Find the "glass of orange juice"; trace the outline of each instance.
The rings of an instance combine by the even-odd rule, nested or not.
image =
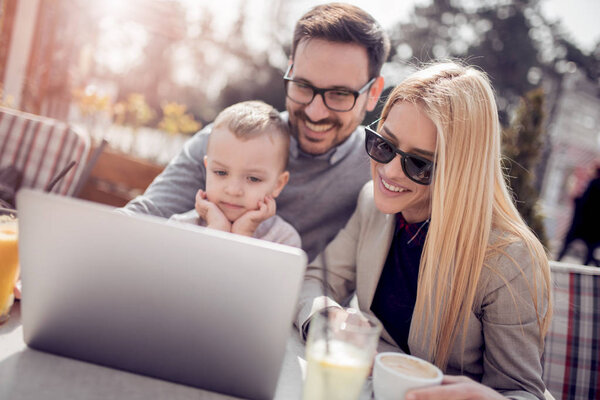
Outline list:
[[[9,317],[10,310],[14,300],[14,289],[19,270],[18,253],[18,239],[17,212],[14,210],[0,208],[0,323],[5,322]]]

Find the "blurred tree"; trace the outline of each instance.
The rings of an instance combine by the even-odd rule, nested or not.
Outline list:
[[[512,189],[517,208],[525,221],[537,235],[544,246],[548,249],[548,241],[544,229],[543,218],[538,207],[539,192],[534,185],[535,180],[534,171],[540,158],[544,135],[543,125],[544,121],[544,89],[538,88],[529,92],[522,98],[514,119],[508,128],[504,130],[503,152],[509,185]]]
[[[590,55],[584,54],[579,48],[569,41],[561,37],[557,38],[557,44],[563,51],[565,60],[571,61],[587,75],[587,77],[593,81],[600,83],[600,41],[596,44],[595,49]]]
[[[248,38],[244,31],[247,24],[247,15],[242,11],[233,25],[234,27],[225,41],[220,43],[220,48],[230,55],[236,57],[240,63],[239,67],[234,73],[230,74],[220,94],[218,104],[221,109],[238,102],[248,100],[262,100],[280,110],[285,110],[285,95],[283,81],[283,73],[281,69],[285,65],[273,66],[271,62],[272,52],[278,52],[285,57],[283,53],[285,47],[278,41],[276,32],[271,32],[270,40],[272,40],[271,49],[257,51],[248,46]],[[275,29],[276,23],[271,25]]]
[[[249,66],[250,68],[242,73],[238,77],[230,79],[221,93],[220,100],[221,107],[226,107],[239,101],[252,100],[261,100],[271,105],[279,110],[285,110],[285,94],[283,82],[283,74],[281,70],[272,66],[264,60],[261,64],[256,63]]]
[[[435,0],[428,6],[416,7],[409,22],[399,24],[391,30],[392,51],[390,62],[399,69],[416,60],[423,62],[439,59],[458,57],[480,67],[489,75],[496,90],[501,122],[506,125],[512,112],[518,106],[520,96],[538,86],[544,80],[557,82],[568,69],[563,66],[570,61],[585,69],[589,76],[596,80],[600,71],[600,55],[585,55],[564,37],[559,25],[549,23],[541,13],[539,0],[489,0],[482,3],[464,0]]]

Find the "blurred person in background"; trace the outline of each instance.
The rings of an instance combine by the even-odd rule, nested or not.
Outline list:
[[[574,210],[572,220],[561,250],[557,258],[558,261],[562,260],[574,241],[580,240],[585,244],[586,250],[585,260],[582,264],[587,265],[593,262],[596,267],[600,267],[600,259],[595,256],[595,250],[600,248],[600,161],[595,163],[594,174],[588,185],[582,194],[574,199]]]

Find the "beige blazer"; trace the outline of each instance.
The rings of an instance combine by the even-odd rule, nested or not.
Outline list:
[[[529,290],[532,268],[529,255],[521,242],[515,242],[505,248],[503,254],[498,254],[485,261],[490,268],[483,268],[469,322],[463,351],[460,338],[453,346],[445,373],[453,375],[466,375],[514,399],[544,399],[545,386],[542,380],[541,346],[536,314]],[[347,224],[321,254],[308,266],[298,305],[296,324],[301,330],[315,312],[324,307],[325,299],[322,294],[322,274],[323,256],[327,260],[330,295],[327,306],[345,304],[352,295],[356,295],[360,309],[369,313],[372,301],[390,246],[395,225],[394,215],[382,214],[374,205],[372,182],[368,182],[363,188],[359,196],[357,207]],[[429,340],[415,337],[416,319],[412,321],[409,337],[410,354],[426,359]],[[538,303],[545,313],[546,305],[539,292]],[[385,330],[381,336],[390,343],[396,344]],[[523,272],[512,262],[511,258],[517,261]]]

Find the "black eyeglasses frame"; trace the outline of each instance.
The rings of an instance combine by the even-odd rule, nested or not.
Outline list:
[[[319,88],[303,81],[294,80],[289,74],[293,67],[293,63],[288,66],[283,78],[285,86],[286,97],[298,104],[305,105],[309,105],[317,95],[321,95],[324,105],[329,109],[336,112],[347,112],[353,109],[359,96],[369,89],[371,85],[376,81],[376,77],[374,77],[368,81],[365,85],[358,90],[345,89],[339,88]],[[347,92],[355,97],[352,106],[347,109],[337,109],[328,105],[326,100],[325,93],[330,92]],[[288,82],[291,82],[303,85],[311,89],[313,93],[311,99],[307,102],[301,102],[292,98],[288,94]]]

